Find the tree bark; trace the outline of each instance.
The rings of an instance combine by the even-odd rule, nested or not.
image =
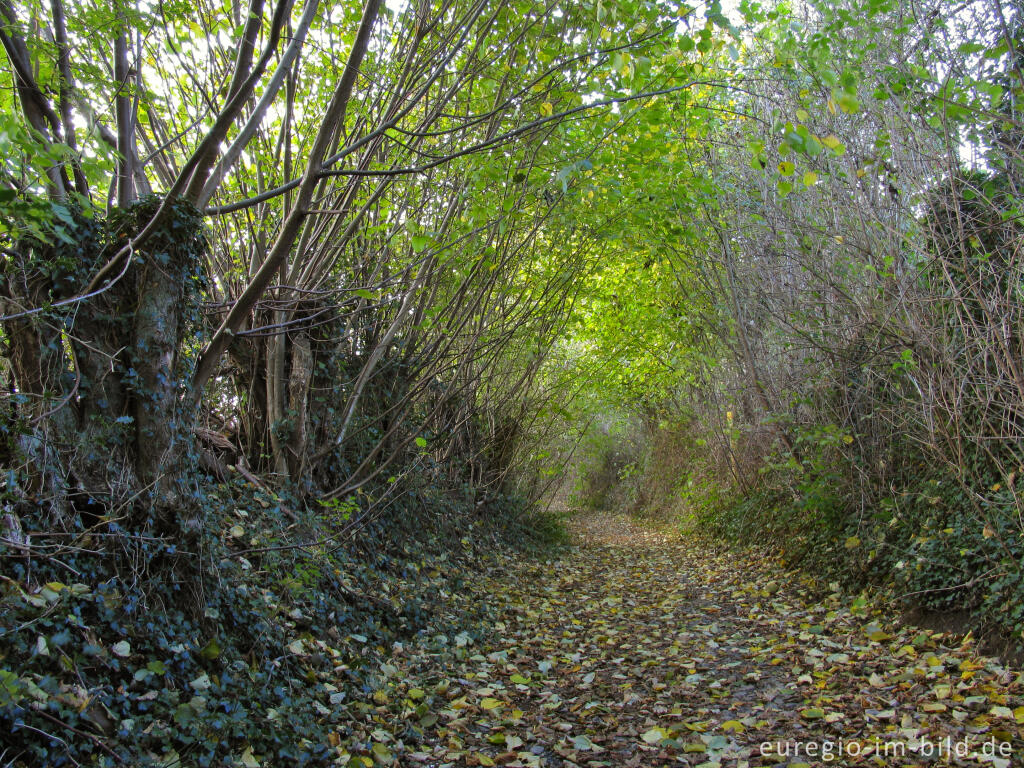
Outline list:
[[[290,470],[292,482],[306,490],[310,489],[311,481],[307,474],[308,467],[310,406],[309,401],[310,385],[313,373],[314,359],[309,337],[304,331],[300,331],[292,338],[292,350],[289,381],[289,397],[288,412],[293,424],[288,446]]]
[[[128,91],[130,75],[128,59],[127,23],[122,14],[119,18],[121,26],[115,39],[114,50],[114,75],[116,83],[115,110],[118,159],[116,169],[116,203],[122,209],[127,209],[135,197],[134,189],[133,152],[133,125],[131,101]]]

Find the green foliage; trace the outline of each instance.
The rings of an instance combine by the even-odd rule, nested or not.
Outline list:
[[[4,34],[23,36],[44,107],[63,112],[47,137],[29,108],[19,121],[11,72],[0,74],[2,296],[11,406],[0,423],[12,518],[44,539],[43,552],[12,540],[3,556],[11,574],[4,621],[12,642],[0,676],[3,718],[34,759],[63,764],[171,759],[198,764],[315,763],[347,721],[326,681],[343,666],[354,690],[369,693],[380,646],[421,633],[443,635],[446,605],[469,581],[455,566],[511,537],[540,552],[567,539],[562,517],[524,506],[563,478],[573,505],[675,515],[733,541],[768,541],[785,560],[856,585],[879,580],[928,608],[968,607],[1007,631],[1021,632],[1021,402],[1019,166],[1019,66],[998,4],[942,2],[920,19],[890,0],[786,6],[743,3],[738,15],[642,1],[539,9],[459,3],[384,8],[360,68],[359,90],[336,125],[319,125],[354,42],[360,7],[321,7],[279,96],[264,114],[252,113],[253,97],[214,144],[223,152],[251,116],[255,130],[217,185],[187,192],[205,212],[179,200],[117,279],[86,300],[80,294],[162,205],[158,194],[118,210],[117,159],[99,125],[133,131],[145,182],[169,184],[224,113],[241,31],[223,8],[172,1],[157,8],[68,6],[73,55],[64,73],[53,11],[34,1],[19,4]],[[312,136],[330,136],[336,158],[304,200],[279,187],[302,176]],[[97,30],[125,31],[136,77],[117,78],[92,42]],[[219,333],[208,377],[190,378],[203,341],[235,300],[260,296]],[[209,484],[198,462],[222,479],[255,471],[262,489]],[[963,146],[985,156],[985,167],[960,168]],[[276,250],[272,287],[254,282]],[[71,567],[85,585],[61,588]],[[107,105],[129,102],[130,122]]]
[[[841,490],[847,485],[833,472],[808,469],[801,473],[794,496],[778,490],[778,480],[766,480],[759,491],[716,498],[712,504],[693,508],[686,528],[706,531],[743,547],[752,540],[767,542],[790,566],[798,566],[827,580],[839,580],[852,590],[870,584],[883,590],[896,605],[930,611],[967,611],[977,626],[1020,639],[1024,630],[1024,573],[1021,566],[1024,551],[1014,511],[1015,478],[1003,479],[1012,485],[1006,487],[981,470],[973,477],[978,486],[986,483],[996,490],[992,502],[978,508],[975,494],[946,473],[929,472],[925,455],[907,451],[901,481],[893,482],[899,493],[879,498],[870,514],[860,515]],[[714,496],[716,487],[713,483],[702,492]]]
[[[4,183],[0,190],[0,241],[21,241],[32,239],[46,243],[61,241],[72,244],[75,239],[76,217],[74,211],[91,211],[91,201],[85,196],[73,193],[68,200],[52,200],[41,194],[47,182],[47,172],[66,163],[73,154],[66,145],[47,143],[38,133],[18,119],[13,112],[5,110],[0,115],[0,175]]]
[[[848,584],[886,584],[909,605],[974,611],[976,621],[1022,636],[1019,549],[1022,505],[1012,488],[1024,462],[1016,367],[1022,349],[1013,331],[1022,317],[1019,202],[1011,191],[1020,175],[1019,117],[1007,89],[1020,93],[1018,62],[1010,61],[1007,36],[1019,37],[1020,15],[973,3],[971,12],[940,2],[930,23],[910,20],[894,3],[818,3],[798,20],[783,6],[747,12],[759,42],[729,56],[730,41],[711,24],[658,64],[667,80],[699,66],[699,83],[630,116],[631,128],[609,140],[587,182],[595,201],[578,212],[601,237],[600,255],[573,308],[567,341],[548,363],[553,379],[570,370],[584,390],[564,410],[576,409],[581,423],[608,413],[629,414],[646,424],[640,441],[618,465],[613,446],[592,451],[584,437],[574,475],[591,483],[591,505],[666,510],[734,541],[767,541],[789,561]],[[651,423],[688,423],[666,451]],[[742,92],[705,86],[718,75],[743,84]]]
[[[569,503],[571,507],[595,510],[628,507],[628,502],[621,496],[628,493],[630,476],[635,475],[641,449],[638,423],[634,419],[617,411],[608,403],[604,411],[596,416],[588,429],[581,437],[575,451],[574,463],[576,467]]]

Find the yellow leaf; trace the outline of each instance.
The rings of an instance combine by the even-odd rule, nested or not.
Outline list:
[[[861,540],[856,536],[852,536],[847,538],[844,545],[846,549],[850,550],[858,548],[861,544]]]
[[[375,760],[381,763],[388,764],[393,762],[394,758],[389,749],[383,743],[375,743],[371,749],[372,754]]]
[[[869,639],[875,642],[881,642],[890,638],[891,636],[876,625],[870,625],[865,628],[865,633]]]
[[[542,115],[547,116],[551,116],[553,113],[553,105],[549,102],[545,102],[541,104],[539,109]]]
[[[241,757],[240,761],[245,768],[260,768],[260,762],[254,756],[251,746],[247,746]]]
[[[652,745],[659,744],[666,736],[665,732],[660,728],[655,727],[641,735],[641,739],[646,743]]]
[[[741,733],[745,731],[745,728],[741,722],[737,720],[730,720],[722,723],[721,728],[723,731]]]
[[[495,698],[489,697],[485,697],[481,702],[481,707],[485,710],[492,710],[497,709],[503,706],[503,703],[499,700]]]

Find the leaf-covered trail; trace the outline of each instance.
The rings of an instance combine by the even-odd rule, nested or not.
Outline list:
[[[644,530],[617,516],[595,515],[576,519],[578,544],[561,559],[543,563],[507,562],[493,574],[485,588],[497,605],[496,633],[475,644],[460,635],[453,649],[399,648],[355,735],[350,764],[559,766],[968,765],[1020,766],[1024,754],[1020,731],[1024,716],[1024,677],[976,654],[972,643],[922,630],[898,627],[876,615],[850,613],[839,595],[810,599],[795,578],[782,585],[770,580],[769,566],[672,536]]]

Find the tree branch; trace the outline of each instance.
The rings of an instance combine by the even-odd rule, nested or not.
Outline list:
[[[319,0],[309,0],[292,38],[276,68],[259,101],[249,118],[235,139],[225,152],[208,178],[204,179],[204,185],[200,188],[198,184],[198,177],[194,178],[185,196],[194,199],[197,207],[202,208],[209,202],[222,180],[237,161],[246,145],[251,141],[270,106],[276,97],[304,43],[306,35],[313,21],[319,6]]]
[[[251,70],[252,57],[263,19],[264,0],[251,0],[246,24],[236,59],[232,80],[228,90],[228,99],[237,94],[245,84],[245,79]],[[218,146],[213,144],[207,152],[213,156],[202,158],[184,196],[189,199],[196,199],[206,180],[206,173],[204,169],[212,165]]]
[[[682,85],[621,97],[613,97],[578,106],[532,121],[505,133],[419,166],[403,168],[375,170],[345,169],[333,170],[325,167],[320,173],[322,177],[341,176],[364,176],[379,177],[413,175],[423,173],[458,158],[493,148],[548,124],[592,110],[683,91],[698,85],[713,87],[727,87],[721,82],[695,80]],[[222,206],[207,208],[204,212],[209,215],[222,215],[250,207],[277,197],[296,188],[302,180],[295,179],[284,184],[244,200]],[[390,122],[360,140],[360,146],[395,126]],[[333,158],[325,161],[325,166],[331,163]]]
[[[369,46],[370,37],[382,0],[367,0],[353,46],[341,78],[332,98],[311,149],[306,171],[299,186],[294,206],[285,218],[278,236],[261,266],[198,358],[191,385],[190,396],[195,403],[201,398],[203,387],[214,371],[221,355],[285,261],[297,236],[316,187],[322,176],[322,165],[338,125],[343,122],[361,64]]]
[[[111,275],[117,270],[121,261],[132,250],[140,247],[162,223],[172,203],[177,200],[196,169],[208,154],[211,147],[217,147],[240,112],[266,67],[275,48],[287,16],[286,10],[291,0],[280,0],[273,20],[270,39],[258,63],[240,90],[231,97],[195,151],[182,167],[175,182],[165,195],[158,209],[136,237],[118,251],[92,278],[84,293],[92,293]]]

